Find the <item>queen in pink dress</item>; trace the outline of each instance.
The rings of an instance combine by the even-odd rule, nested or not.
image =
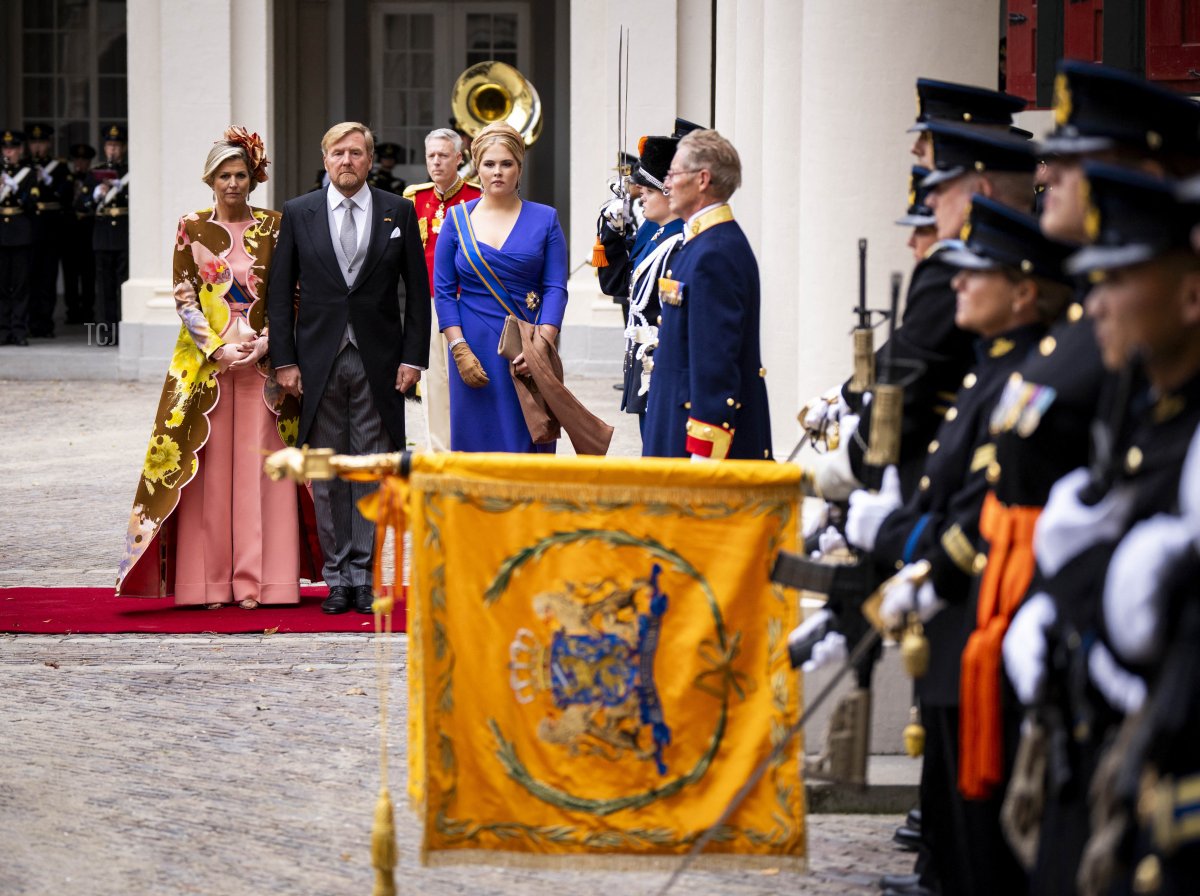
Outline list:
[[[262,140],[240,128],[229,128],[208,154],[202,179],[214,190],[214,207],[181,217],[175,240],[173,268],[174,297],[182,324],[162,393],[131,516],[117,581],[117,595],[148,597],[173,595],[177,604],[216,607],[235,603],[248,610],[263,604],[298,604],[300,578],[313,578],[321,565],[307,488],[269,480],[262,471],[264,454],[295,442],[299,404],[279,388],[269,364],[265,302],[267,276],[279,226],[279,212],[251,207],[247,195],[268,176]]]

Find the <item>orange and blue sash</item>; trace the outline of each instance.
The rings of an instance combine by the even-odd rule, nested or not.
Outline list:
[[[458,233],[460,247],[469,264],[481,281],[508,315],[513,315],[528,321],[528,316],[523,310],[523,303],[514,301],[506,287],[484,258],[475,235],[465,203],[461,203],[450,208],[451,217]]]

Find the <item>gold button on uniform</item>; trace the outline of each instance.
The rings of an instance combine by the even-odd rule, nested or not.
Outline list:
[[[925,491],[929,489],[931,484],[930,478],[927,474],[921,477],[919,483],[919,487],[921,491]]]
[[[1039,344],[1039,352],[1044,356],[1049,356],[1056,350],[1056,341],[1054,337],[1048,335],[1041,340]]]
[[[1071,304],[1068,308],[1066,315],[1069,322],[1073,323],[1077,322],[1083,317],[1084,309],[1082,305],[1076,302]]]
[[[947,422],[951,422],[955,420],[958,414],[957,409],[958,408],[952,407],[946,413],[944,418]]]
[[[970,390],[977,382],[977,376],[974,372],[970,372],[963,378],[963,387]]]
[[[987,556],[981,553],[975,555],[973,563],[973,572],[977,575],[981,574],[985,569],[987,565]]]
[[[765,378],[766,374],[767,373],[766,368],[760,368],[759,373],[760,378]]]
[[[673,276],[672,272],[669,268],[666,272],[666,276],[667,278],[671,278]]]
[[[660,314],[657,318],[656,322],[659,326],[662,322],[662,317]]]
[[[989,483],[994,484],[999,481],[1001,474],[1001,466],[997,461],[993,461],[987,466],[986,478]]]
[[[937,452],[940,447],[940,443],[935,439],[929,443],[928,448],[928,453],[933,454]]]
[[[726,400],[727,405],[731,407],[735,405],[735,400],[731,397]]]
[[[1133,445],[1126,454],[1125,461],[1126,471],[1131,474],[1136,473],[1141,467],[1143,460],[1143,453],[1139,447]]]

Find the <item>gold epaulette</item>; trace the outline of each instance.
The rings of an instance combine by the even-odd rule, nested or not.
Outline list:
[[[434,182],[422,182],[424,183],[415,184],[407,186],[402,193],[403,197],[412,200],[415,196],[417,192],[435,187]]]
[[[481,182],[477,176],[465,180],[465,184],[474,188],[482,190],[482,186]]]

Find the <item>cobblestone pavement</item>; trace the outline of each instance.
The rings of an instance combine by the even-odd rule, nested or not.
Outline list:
[[[360,635],[102,636],[0,636],[0,893],[9,896],[140,894],[362,894],[370,891],[369,830],[378,786],[378,726],[372,639]],[[0,382],[0,585],[110,585],[159,388],[157,384],[107,382]],[[667,873],[611,873],[468,867],[424,868],[417,863],[417,822],[404,803],[405,655],[401,636],[392,662],[391,787],[397,806],[400,892],[428,894],[656,893]],[[705,872],[687,874],[673,894],[861,894],[873,892],[876,874],[909,870],[911,858],[887,845],[896,816],[814,815],[809,817],[810,874]],[[617,395],[606,380],[573,381],[582,400],[618,427],[613,454],[637,453],[636,419],[615,411]],[[419,414],[410,414],[410,426],[419,439]]]

